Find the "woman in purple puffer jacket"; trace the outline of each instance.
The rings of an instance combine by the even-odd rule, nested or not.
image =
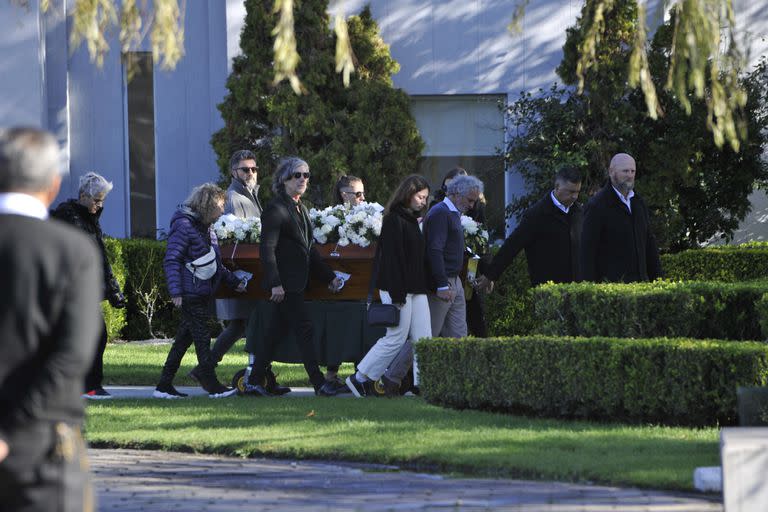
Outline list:
[[[172,216],[165,257],[163,262],[168,288],[174,305],[181,310],[181,319],[174,342],[170,350],[161,374],[160,380],[153,394],[156,398],[181,398],[188,396],[174,388],[173,379],[189,346],[194,343],[198,364],[197,376],[201,385],[211,398],[229,397],[237,391],[221,384],[215,374],[215,361],[211,355],[208,322],[211,317],[213,296],[222,281],[228,286],[240,292],[245,291],[247,281],[241,281],[231,272],[222,265],[218,244],[211,238],[210,225],[224,213],[225,192],[213,183],[206,183],[195,188],[191,194]],[[210,255],[211,261],[204,265],[197,259]]]

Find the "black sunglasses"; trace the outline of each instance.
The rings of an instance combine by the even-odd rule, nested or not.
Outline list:
[[[308,180],[310,177],[310,172],[306,171],[308,172],[296,172],[292,173],[292,178],[294,179],[298,179],[302,177],[303,177]]]
[[[354,191],[356,192],[348,191],[343,192],[346,194],[353,194],[356,198],[360,198],[365,196],[365,192],[363,191]]]
[[[244,172],[257,173],[259,169],[258,167],[240,167],[235,169]]]

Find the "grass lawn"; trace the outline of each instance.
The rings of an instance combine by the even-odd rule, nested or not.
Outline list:
[[[718,465],[718,428],[697,429],[548,420],[476,411],[457,411],[433,406],[418,398],[356,400],[349,398],[286,398],[264,399],[235,397],[223,400],[199,398],[176,401],[148,400],[119,400],[87,403],[87,437],[91,445],[187,451],[233,455],[346,460],[395,464],[419,470],[453,472],[470,475],[562,480],[672,489],[691,490],[694,467]],[[154,384],[169,346],[133,345],[109,345],[104,372],[110,382],[124,384]],[[291,385],[307,384],[301,365],[281,365],[281,381]],[[235,349],[222,364],[221,380],[243,366],[246,357]],[[187,383],[183,366],[177,384]],[[188,369],[194,362],[192,352],[184,362]]]

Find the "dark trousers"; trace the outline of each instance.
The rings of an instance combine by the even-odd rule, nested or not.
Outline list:
[[[0,510],[19,512],[89,512],[95,510],[93,493],[89,473],[86,449],[79,427],[60,422],[40,422],[24,425],[24,431],[6,433],[11,454],[0,464]]]
[[[304,292],[287,292],[283,301],[272,305],[273,309],[269,326],[265,335],[263,344],[257,347],[253,354],[253,369],[249,379],[251,384],[264,382],[267,370],[270,366],[277,345],[286,332],[290,330],[294,333],[305,369],[313,386],[318,389],[324,384],[325,379],[318,365],[313,342],[313,324],[304,300]]]
[[[102,317],[102,329],[100,334],[99,343],[91,366],[85,378],[85,391],[87,392],[98,388],[102,386],[103,378],[103,358],[107,343],[107,331],[106,324]]]
[[[476,291],[474,291],[471,299],[466,302],[466,317],[468,330],[469,334],[477,337],[484,338],[488,337],[487,325],[485,315],[485,297]]]
[[[166,385],[171,384],[177,372],[184,355],[190,346],[194,343],[198,364],[198,370],[200,375],[208,376],[213,375],[216,362],[212,356],[210,346],[210,334],[208,323],[211,317],[211,299],[206,297],[186,297],[182,299],[180,323],[173,343],[171,347],[162,371],[160,384]]]

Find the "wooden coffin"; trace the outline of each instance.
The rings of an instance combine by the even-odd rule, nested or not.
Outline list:
[[[340,292],[334,294],[328,290],[327,285],[310,276],[310,283],[306,296],[306,300],[343,300],[366,301],[373,260],[376,248],[375,243],[365,248],[354,245],[343,247],[332,244],[314,245],[325,261],[335,270],[350,274],[351,277]],[[233,245],[221,245],[221,252],[224,265],[232,270],[241,269],[254,274],[245,294],[237,293],[222,285],[217,294],[217,298],[247,297],[268,300],[271,294],[262,288],[262,272],[258,244],[241,244]],[[374,291],[374,299],[378,300],[378,292]]]

